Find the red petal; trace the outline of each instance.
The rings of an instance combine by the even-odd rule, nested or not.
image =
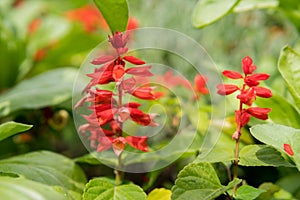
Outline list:
[[[135,108],[130,108],[130,115],[131,119],[137,123],[138,124],[145,126],[147,126],[151,124],[152,120],[149,114],[144,113],[141,111]]]
[[[249,105],[247,106],[251,106],[253,102],[256,98],[254,89],[253,88],[249,88],[249,89],[243,91],[238,95],[237,96],[238,100],[239,98],[240,100],[243,104]]]
[[[244,110],[242,112],[237,110],[236,112],[235,110],[235,117],[236,123],[242,127],[246,126],[250,119],[250,115]]]
[[[236,91],[239,90],[239,87],[235,85],[229,84],[219,84],[218,86],[217,84],[217,89],[218,89],[217,93],[220,95],[227,95],[231,94]]]
[[[248,75],[246,74],[250,74],[257,68],[251,64],[254,62],[252,61],[251,57],[247,56],[243,58],[242,61],[242,68],[245,74]]]
[[[112,75],[115,81],[119,81],[119,78],[120,80],[123,76],[125,72],[124,70],[124,66],[122,65],[116,65],[113,70],[113,74]]]
[[[139,76],[145,76],[143,77],[149,76],[153,76],[153,74],[148,70],[152,67],[150,66],[146,66],[142,67],[136,67],[127,69],[126,72],[128,74]]]
[[[95,65],[100,65],[108,62],[113,60],[115,58],[112,56],[100,56],[102,57],[95,58],[91,63]]]
[[[239,73],[239,72],[228,70],[226,70],[222,72],[223,75],[229,78],[234,79],[238,79],[243,78],[242,74]]]
[[[268,119],[268,114],[271,110],[270,108],[266,108],[254,107],[250,107],[252,108],[248,108],[247,111],[248,113],[254,117],[258,118],[259,119],[265,120]]]
[[[247,77],[247,78],[258,81],[265,80],[266,80],[271,76],[269,74],[263,73],[256,73],[258,74],[253,74]]]
[[[272,97],[272,93],[271,90],[267,89],[268,88],[259,87],[255,87],[254,89],[257,96],[265,98],[269,98]]]
[[[196,91],[200,93],[201,94],[208,94],[209,92],[207,88],[206,87],[206,83],[208,79],[207,77],[199,75],[200,74],[197,74],[194,79],[195,87],[196,87]]]
[[[126,140],[128,143],[129,144],[133,147],[142,151],[146,151],[145,152],[149,151],[147,143],[146,144],[148,137],[146,136],[128,136],[127,135]]]
[[[141,65],[146,63],[144,61],[137,58],[133,56],[124,56],[123,58],[127,61],[131,63],[137,65]]]
[[[126,107],[135,108],[139,108],[137,107],[141,106],[141,104],[136,102],[130,102],[124,105]]]
[[[290,144],[284,144],[284,149],[287,154],[291,156],[295,155],[294,154],[293,150],[292,149]]]
[[[152,92],[152,88],[150,87],[140,87],[136,89],[132,92],[130,93],[134,96],[141,99],[148,100],[154,100],[155,98],[154,94]]]

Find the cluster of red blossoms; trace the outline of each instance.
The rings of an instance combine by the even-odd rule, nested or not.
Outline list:
[[[251,107],[257,96],[265,98],[269,98],[272,96],[272,92],[268,89],[263,87],[258,86],[260,82],[268,79],[270,74],[262,73],[252,73],[256,70],[256,66],[253,63],[252,59],[248,56],[247,56],[242,59],[242,67],[244,75],[238,72],[234,71],[227,70],[223,71],[223,75],[231,79],[243,79],[243,83],[241,87],[231,84],[220,84],[217,86],[218,94],[223,95],[228,95],[233,93],[239,90],[239,94],[236,97],[240,102],[239,110],[235,110],[235,118],[237,125],[237,131],[233,134],[232,139],[238,140],[241,134],[240,130],[249,122],[251,116],[260,119],[264,120],[268,119],[268,113],[272,110],[269,108]],[[243,108],[243,105],[247,105],[249,108]]]
[[[89,109],[93,112],[87,116],[82,116],[86,119],[87,123],[79,127],[79,132],[83,134],[89,132],[89,139],[93,148],[98,152],[104,151],[112,147],[116,155],[120,156],[127,143],[137,149],[144,151],[148,151],[147,136],[133,136],[129,135],[125,136],[122,130],[122,126],[125,121],[130,119],[140,125],[145,126],[157,126],[158,124],[153,121],[154,115],[144,113],[139,108],[142,104],[135,102],[123,103],[123,96],[128,94],[144,100],[155,100],[160,96],[152,90],[155,88],[147,85],[141,85],[138,80],[142,77],[148,77],[154,75],[149,71],[152,66],[144,66],[145,62],[133,56],[125,55],[129,50],[126,46],[128,39],[128,34],[123,34],[117,31],[113,36],[109,36],[109,41],[114,50],[113,55],[106,55],[95,58],[91,63],[95,65],[99,65],[99,67],[95,68],[94,73],[87,74],[91,79],[85,90],[86,94],[77,104],[75,108],[82,105],[86,102],[90,103]],[[101,85],[107,84],[115,81],[116,88],[116,92],[102,89],[99,89]],[[124,68],[127,62],[137,66],[129,68]]]

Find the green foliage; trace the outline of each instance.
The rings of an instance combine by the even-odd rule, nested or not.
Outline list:
[[[257,198],[261,193],[265,192],[265,190],[255,188],[251,186],[247,185],[242,185],[244,186],[239,187],[236,192],[236,199],[239,200],[253,200]]]
[[[28,130],[33,127],[31,126],[33,125],[29,125],[18,123],[11,121],[12,122],[7,122],[0,125],[0,141],[1,141],[9,137],[18,133],[20,133]]]
[[[246,166],[266,166],[281,167],[279,166],[288,167],[294,167],[294,165],[288,162],[283,155],[279,151],[272,147],[267,145],[248,145],[244,147],[243,147],[240,152],[240,158],[239,165]]]
[[[191,163],[185,167],[178,175],[175,184],[172,189],[172,200],[195,200],[200,199],[207,200],[215,198],[219,196],[235,186],[241,182],[242,180],[236,179],[231,182],[226,186],[221,185],[220,181],[214,169],[211,164],[207,163]]]
[[[0,161],[0,172],[6,174],[14,174],[25,178],[34,181],[39,182],[46,185],[53,186],[59,186],[64,188],[68,190],[72,190],[81,193],[82,190],[86,181],[85,175],[81,169],[71,160],[59,154],[54,153],[45,151],[41,151],[39,152],[34,152],[1,160]]]
[[[21,82],[7,92],[0,96],[0,117],[5,116],[17,110],[22,109],[36,109],[48,106],[56,105],[70,99],[72,95],[73,84],[74,78],[78,72],[73,68],[61,68],[59,69],[52,70],[29,79]]]
[[[287,87],[292,95],[299,110],[300,108],[300,54],[291,48],[287,46],[286,45],[281,51],[278,64],[278,69],[282,76],[287,86]],[[299,119],[298,122],[299,124]]]
[[[226,1],[210,0],[200,0],[195,7],[193,13],[192,21],[194,26],[198,28],[201,28],[208,25],[213,23],[218,20],[230,13],[234,7],[238,4],[240,0],[230,0]]]
[[[128,20],[128,8],[127,1],[125,0],[94,0],[95,3],[101,12],[110,28],[110,29],[112,33],[125,31],[127,26]]]
[[[147,200],[171,200],[171,196],[172,192],[170,190],[162,188],[157,188],[153,190],[148,194]]]
[[[87,184],[84,190],[83,196],[83,200],[96,200],[100,199],[111,200],[146,200],[147,198],[146,194],[143,191],[139,186],[133,184],[129,184],[121,185],[116,186],[113,181],[105,178],[94,178],[88,183]]]
[[[273,124],[265,124],[263,125],[256,125],[254,126],[250,129],[251,133],[255,138],[264,143],[270,145],[279,150],[282,152],[285,152],[284,148],[284,144],[289,144],[294,152],[294,156],[290,157],[290,158],[294,160],[299,171],[300,169],[300,148],[299,144],[300,140],[300,130],[285,126],[281,125]]]
[[[22,177],[19,178],[3,177],[0,176],[0,188],[1,198],[9,200],[10,199],[34,200],[40,199],[51,200],[49,199],[62,200],[66,200],[70,199],[69,194],[58,190],[57,188],[39,183],[29,180],[26,179]]]

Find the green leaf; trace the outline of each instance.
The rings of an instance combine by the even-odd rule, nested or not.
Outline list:
[[[59,104],[71,98],[72,94],[73,86],[73,81],[77,74],[77,70],[73,68],[60,68],[54,70],[48,71],[29,79],[23,81],[5,93],[0,96],[0,117],[6,116],[12,112],[21,109],[35,109]]]
[[[266,190],[256,199],[259,200],[264,200],[268,199],[277,200],[281,200],[285,199],[290,200],[296,200],[290,193],[279,187],[279,186],[272,183],[267,183],[269,182],[265,183],[264,183],[259,186],[259,189]]]
[[[179,174],[175,184],[172,189],[172,200],[196,200],[200,199],[203,200],[207,200],[215,198],[219,196],[225,192],[241,182],[239,179],[235,179],[226,186],[221,185],[220,181],[214,169],[210,163],[191,163],[185,167]]]
[[[83,200],[103,200],[101,199],[110,200],[146,200],[147,197],[143,190],[138,186],[133,184],[128,184],[115,186],[114,182],[108,179],[104,178],[97,178],[90,180],[86,185],[85,190],[84,188]]]
[[[279,4],[279,1],[277,0],[263,0],[265,1],[257,0],[241,0],[239,4],[235,7],[234,8],[234,12],[242,12],[252,10],[260,9],[273,8],[277,8]]]
[[[101,12],[106,21],[109,26],[112,33],[125,31],[127,26],[128,20],[128,8],[127,1],[125,0],[94,0],[95,3],[98,8]]]
[[[238,4],[240,0],[229,0],[225,1],[213,0],[200,0],[195,7],[193,13],[192,18],[192,22],[195,27],[200,28],[204,27],[211,24],[225,16],[231,12],[232,12],[233,8]]]
[[[284,12],[284,13],[295,26],[297,29],[299,33],[300,31],[300,3],[299,1],[291,0],[279,0],[280,4],[279,5],[280,10]]]
[[[290,156],[291,159],[294,159],[297,166],[298,170],[300,170],[300,144],[299,146],[300,140],[300,130],[285,126],[281,125],[273,124],[265,124],[263,125],[257,125],[253,126],[250,130],[252,135],[258,140],[264,143],[272,146],[281,151],[286,153],[286,155],[289,155],[285,152],[284,148],[284,144],[289,144],[294,152],[294,156]]]
[[[282,76],[287,86],[295,101],[298,108],[300,109],[300,54],[288,46],[285,46],[281,51],[278,64],[278,69]]]
[[[33,125],[29,125],[18,123],[11,121],[0,125],[0,141],[1,141],[9,137],[18,133],[20,133],[29,130],[32,126]]]
[[[69,199],[67,194],[60,191],[58,191],[53,187],[49,186],[22,178],[0,177],[0,189],[1,199],[12,200],[22,199],[23,200],[36,200],[40,199],[47,200],[45,199],[65,200]]]
[[[274,123],[289,126],[296,128],[300,128],[300,116],[298,112],[293,105],[289,103],[286,99],[278,95],[273,95],[271,98],[267,99],[263,99],[261,98],[256,100],[255,104],[256,104],[260,107],[264,107],[272,109],[270,113],[269,112],[269,117]]]
[[[242,185],[244,186],[239,187],[236,192],[236,199],[241,200],[252,200],[257,198],[261,193],[265,192],[265,190],[255,188],[251,186],[247,185]]]
[[[0,172],[5,173],[17,174],[31,180],[52,186],[60,186],[69,190],[73,190],[77,192],[82,192],[86,179],[83,171],[70,159],[59,154],[54,153],[46,151],[41,151],[39,152],[35,152],[13,157],[6,159],[0,160]]]
[[[240,158],[239,165],[246,166],[270,166],[277,167],[281,166],[288,167],[294,167],[294,165],[293,165],[286,160],[284,158],[281,153],[272,147],[267,145],[248,145],[241,149],[239,156],[240,156]]]
[[[172,192],[170,190],[163,188],[157,188],[153,190],[148,194],[147,200],[171,200],[171,196]]]

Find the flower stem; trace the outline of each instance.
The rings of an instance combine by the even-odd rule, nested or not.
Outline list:
[[[118,157],[118,164],[116,170],[114,171],[115,175],[116,175],[115,180],[116,185],[120,185],[122,182],[123,176],[124,174],[121,170],[120,172],[121,166],[121,160],[122,152]]]

